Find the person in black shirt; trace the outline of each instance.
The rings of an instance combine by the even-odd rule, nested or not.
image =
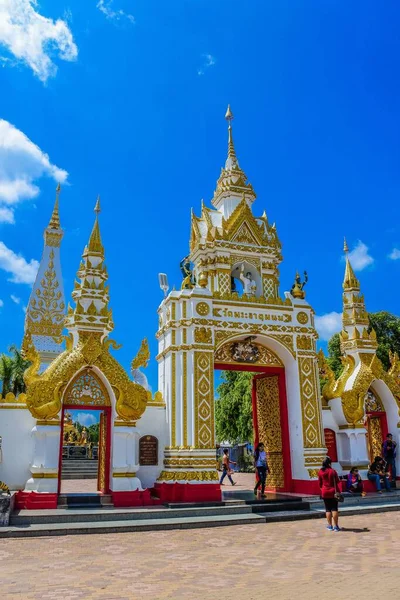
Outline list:
[[[390,487],[390,483],[386,474],[384,470],[385,469],[382,457],[377,456],[371,464],[370,464],[368,472],[368,479],[373,482],[376,486],[377,492],[381,494],[382,493],[381,482],[382,478],[386,491],[391,491]]]
[[[385,441],[382,446],[383,452],[383,456],[386,462],[385,470],[388,474],[390,468],[392,480],[394,483],[394,487],[396,487],[396,455],[397,445],[393,438],[392,434],[388,433]]]

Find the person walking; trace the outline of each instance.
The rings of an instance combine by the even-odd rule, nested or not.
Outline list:
[[[223,470],[222,475],[220,479],[220,485],[223,485],[223,481],[227,475],[232,485],[232,486],[236,485],[236,482],[234,482],[231,476],[231,473],[230,464],[236,465],[236,462],[230,460],[229,457],[229,451],[226,447],[223,451],[222,468]]]
[[[269,475],[270,471],[267,461],[267,458],[263,443],[259,443],[256,448],[254,455],[254,464],[257,471],[258,479],[254,489],[254,493],[257,497],[258,489],[261,485],[261,497],[265,499],[265,488],[266,484],[267,472]]]
[[[327,522],[327,529],[331,531],[339,532],[340,530],[338,523],[339,514],[338,509],[338,502],[336,495],[339,491],[339,478],[337,472],[332,467],[332,462],[330,458],[326,457],[318,474],[319,484],[321,491],[321,496],[324,502]]]
[[[396,488],[396,457],[397,445],[393,438],[392,434],[388,433],[385,441],[382,446],[383,452],[383,456],[386,462],[385,472],[389,472],[390,467],[392,482],[392,486]]]

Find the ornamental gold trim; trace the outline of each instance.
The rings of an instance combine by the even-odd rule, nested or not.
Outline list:
[[[188,400],[187,377],[187,352],[183,352],[182,357],[182,384],[183,388],[182,393],[183,406],[182,407],[183,429],[183,445],[187,447],[188,441]]]
[[[163,470],[157,480],[158,482],[185,481],[215,482],[219,482],[219,476],[217,470],[209,471],[171,471]]]
[[[172,446],[176,446],[176,354],[177,353],[173,352],[171,358],[171,442]]]
[[[34,472],[36,473],[30,473],[32,474],[32,478],[37,479],[58,479],[58,472],[56,473]]]
[[[115,478],[131,478],[136,477],[136,472],[113,472],[112,477]]]

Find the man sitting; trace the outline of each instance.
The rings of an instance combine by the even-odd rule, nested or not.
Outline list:
[[[368,476],[369,481],[371,481],[375,484],[378,493],[382,494],[381,481],[384,484],[386,491],[391,492],[389,479],[386,474],[384,469],[384,462],[381,457],[377,456],[371,464],[369,465]]]
[[[363,488],[363,483],[357,467],[353,467],[347,477],[346,488],[348,492],[353,493],[360,494],[364,497],[366,494]]]

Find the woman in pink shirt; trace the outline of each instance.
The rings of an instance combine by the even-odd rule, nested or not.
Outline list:
[[[334,494],[339,493],[339,480],[337,472],[331,467],[331,458],[327,457],[324,461],[321,469],[318,474],[319,480],[319,484],[321,491],[321,496],[324,501],[327,521],[328,522],[327,529],[336,532],[340,531],[338,524],[338,501]]]

